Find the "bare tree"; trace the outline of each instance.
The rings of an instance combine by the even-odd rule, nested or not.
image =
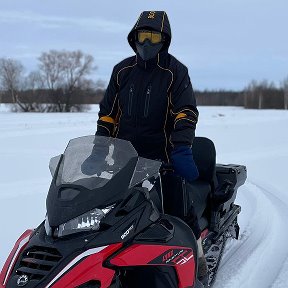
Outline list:
[[[1,89],[10,96],[12,100],[15,105],[15,106],[19,106],[24,112],[25,108],[24,106],[21,102],[18,97],[18,95],[22,82],[23,78],[23,74],[24,68],[20,61],[8,58],[0,58],[0,83]]]
[[[287,110],[288,110],[288,77],[287,77],[283,80],[282,85],[284,92],[284,109]]]
[[[40,72],[41,71],[33,71],[29,73],[27,77],[25,77],[24,82],[24,90],[30,89],[35,90],[41,89],[45,89],[45,81],[42,76]]]
[[[245,107],[248,108],[256,108],[260,109],[269,108],[273,107],[276,103],[277,102],[279,102],[279,97],[270,97],[274,94],[278,94],[274,92],[278,89],[276,89],[274,83],[272,82],[269,83],[267,80],[263,80],[259,82],[252,80],[244,92],[245,94]]]
[[[257,81],[254,80],[253,79],[245,89],[244,91],[245,99],[245,108],[251,108],[251,102],[254,102],[256,91],[257,85]]]
[[[93,66],[93,57],[80,51],[61,51],[51,50],[51,51],[42,53],[38,60],[40,62],[39,66],[41,74],[50,92],[50,95],[53,100],[55,110],[61,112],[63,111],[68,112],[74,109],[75,103],[72,101],[77,92],[83,88],[85,89],[90,82],[86,77],[94,70],[97,68]]]
[[[42,103],[41,94],[43,94],[45,90],[45,86],[44,81],[39,71],[32,71],[23,79],[22,90],[19,94],[19,101],[21,102],[22,106],[22,111],[29,112],[46,112],[46,108],[47,104],[46,103]],[[23,110],[23,107],[25,107],[25,110]],[[15,106],[14,109],[15,111]]]

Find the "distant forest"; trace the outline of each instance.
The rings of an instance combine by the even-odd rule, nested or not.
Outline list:
[[[98,104],[104,96],[105,90],[105,84],[101,81],[94,81],[88,77],[98,68],[94,65],[94,60],[92,56],[81,51],[65,51],[49,50],[51,51],[42,53],[38,59],[39,63],[37,71],[33,71],[26,75],[23,64],[17,60],[9,58],[0,58],[0,103],[11,104],[12,111],[35,112],[67,112],[84,111],[88,110],[90,104]],[[288,77],[282,81],[280,88],[265,80],[260,82],[252,81],[241,91],[228,91],[222,90],[212,91],[195,91],[198,106],[199,105],[214,106],[240,106],[250,109],[288,109]]]
[[[236,91],[203,91],[205,92],[197,91],[195,92],[198,105],[215,106],[241,106],[247,109],[288,109],[288,82],[286,79],[286,84],[283,80],[283,87],[276,88],[273,83],[268,84],[268,82],[266,81],[259,82],[253,81],[242,91],[234,92]]]

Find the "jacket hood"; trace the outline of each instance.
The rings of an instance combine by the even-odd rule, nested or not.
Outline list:
[[[165,35],[165,41],[163,46],[161,50],[162,51],[169,48],[171,40],[171,30],[169,20],[167,15],[165,11],[146,11],[142,12],[138,19],[136,23],[128,35],[128,41],[133,50],[137,53],[135,42],[136,40],[135,33],[139,30],[145,29],[152,30],[166,34]]]

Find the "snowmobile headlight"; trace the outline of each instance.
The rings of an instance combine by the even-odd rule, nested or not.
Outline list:
[[[59,227],[55,229],[54,235],[58,237],[61,237],[76,233],[83,232],[87,232],[92,230],[94,231],[98,231],[100,227],[100,223],[103,218],[113,209],[115,205],[111,205],[103,209],[100,209],[96,208],[77,217],[67,222],[60,225],[59,226]]]

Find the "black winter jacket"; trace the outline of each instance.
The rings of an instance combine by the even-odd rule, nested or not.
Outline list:
[[[128,36],[128,40],[136,55],[125,59],[114,67],[111,78],[104,97],[100,105],[99,119],[97,123],[97,135],[116,137],[131,141],[140,156],[152,159],[158,159],[169,163],[171,150],[176,145],[192,145],[198,116],[194,94],[188,73],[188,69],[174,57],[168,53],[171,37],[170,25],[166,13],[161,11],[157,12],[147,12],[142,13]],[[135,45],[135,31],[143,28],[155,30],[165,34],[165,42],[159,54],[153,59],[144,62],[137,53]]]

